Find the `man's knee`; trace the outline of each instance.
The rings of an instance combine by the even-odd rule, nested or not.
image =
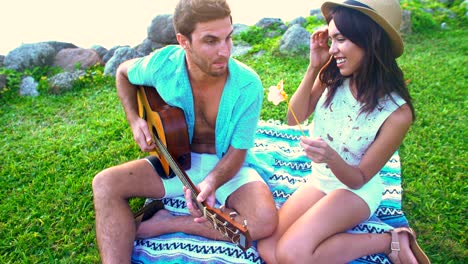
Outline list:
[[[276,208],[277,207],[268,207],[258,206],[257,210],[256,208],[257,214],[257,223],[256,225],[258,230],[257,233],[259,237],[258,238],[258,239],[265,238],[271,236],[274,232],[278,224],[278,214]]]
[[[110,171],[110,169],[106,169],[96,174],[93,179],[92,184],[93,195],[96,197],[97,196],[103,196],[107,194],[112,188],[112,179]]]

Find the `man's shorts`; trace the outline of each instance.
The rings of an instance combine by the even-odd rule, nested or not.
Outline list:
[[[215,194],[217,201],[221,204],[225,204],[229,196],[240,187],[250,182],[259,181],[264,182],[264,181],[255,169],[244,164],[235,176],[216,190]],[[195,153],[191,152],[191,168],[186,173],[189,177],[195,186],[201,182],[215,166],[220,160],[215,154],[205,154]],[[177,176],[167,179],[162,178],[165,190],[165,194],[164,198],[170,198],[183,195],[183,184]],[[150,156],[143,158],[150,163],[158,174],[157,163],[160,161],[154,156]]]

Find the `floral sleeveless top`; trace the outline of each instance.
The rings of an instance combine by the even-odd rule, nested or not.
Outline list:
[[[379,105],[370,113],[360,113],[362,104],[355,99],[351,92],[349,84],[349,79],[346,79],[341,87],[337,89],[334,98],[329,106],[324,105],[328,92],[328,88],[324,91],[316,106],[314,117],[311,138],[321,137],[325,141],[349,164],[353,166],[358,165],[367,150],[376,137],[377,133],[385,120],[392,113],[402,105],[406,103],[401,97],[396,94],[392,94],[393,100],[388,96],[379,100]],[[332,172],[327,168],[326,164],[319,164],[313,163],[313,172],[332,176]]]

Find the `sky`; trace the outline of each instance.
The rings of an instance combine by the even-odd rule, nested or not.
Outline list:
[[[108,49],[118,45],[126,45],[135,46],[141,43],[147,36],[147,29],[154,17],[159,14],[172,14],[178,0],[82,0],[78,1],[64,0],[1,0],[0,5],[1,12],[0,17],[0,55],[4,55],[22,44],[46,41],[58,41],[71,43],[83,48],[89,48],[94,45],[100,45]],[[234,22],[249,25],[253,25],[263,17],[281,18],[285,23],[300,16],[306,17],[310,14],[310,10],[318,7],[323,0],[228,0],[231,10]]]

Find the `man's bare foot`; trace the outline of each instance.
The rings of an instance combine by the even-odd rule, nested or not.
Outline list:
[[[145,221],[141,222],[137,229],[136,236],[138,238],[145,238],[157,236],[165,233],[167,233],[163,231],[166,230],[165,225],[171,221],[167,220],[176,217],[172,215],[169,211],[162,209],[157,212],[149,219]]]

